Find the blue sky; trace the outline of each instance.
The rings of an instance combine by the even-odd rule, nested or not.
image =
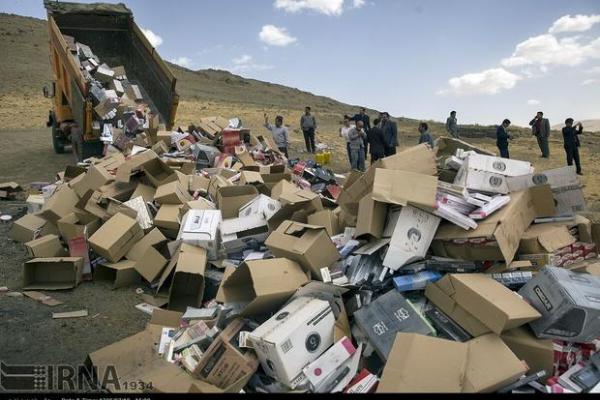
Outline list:
[[[138,25],[149,31],[162,57],[192,69],[213,68],[227,69],[243,76],[279,83],[335,98],[342,101],[388,111],[393,115],[424,119],[444,120],[451,109],[458,110],[459,123],[495,124],[506,118],[524,126],[539,109],[544,110],[553,125],[570,116],[579,119],[600,118],[600,0],[287,0],[121,0],[133,10]],[[43,18],[45,14],[41,0],[0,0],[0,11]]]

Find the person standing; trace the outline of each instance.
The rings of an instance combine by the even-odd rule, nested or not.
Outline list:
[[[509,151],[509,140],[511,137],[507,130],[511,123],[511,120],[505,119],[502,124],[498,126],[496,134],[497,138],[497,146],[500,152],[500,156],[503,158],[508,159],[510,158]]]
[[[358,114],[355,114],[353,118],[352,118],[354,122],[362,121],[364,125],[365,132],[366,132],[368,136],[368,133],[371,129],[370,118],[366,113],[366,108],[362,107],[361,107]],[[365,139],[365,158],[368,153],[368,141],[369,140]]]
[[[378,160],[385,157],[385,140],[383,132],[379,125],[380,122],[378,118],[374,120],[374,125],[367,133],[367,139],[369,146],[371,157],[371,165]]]
[[[305,112],[302,116],[300,122],[301,129],[303,133],[305,141],[306,148],[308,153],[315,153],[316,148],[315,145],[315,133],[317,126],[316,119],[311,113],[311,107],[305,107]]]
[[[460,137],[458,131],[458,127],[456,115],[457,113],[456,111],[452,111],[447,119],[446,124],[446,130],[451,137],[459,139]]]
[[[351,165],[351,158],[350,141],[348,135],[349,131],[354,127],[351,124],[351,118],[345,114],[343,124],[340,128],[340,129],[339,133],[341,137],[343,137],[346,143],[346,147],[348,160]]]
[[[434,147],[434,142],[432,137],[428,130],[428,124],[422,121],[419,125],[418,130],[420,134],[419,143],[420,144],[425,143],[429,145],[432,150]]]
[[[384,111],[381,115],[381,120],[379,126],[382,130],[384,135],[385,151],[385,157],[396,154],[396,148],[398,145],[398,139],[397,124],[393,121],[390,120],[390,114]]]
[[[548,142],[551,128],[550,127],[550,123],[548,119],[543,117],[544,113],[540,111],[533,120],[529,124],[532,128],[532,133],[537,139],[538,145],[542,153],[541,158],[549,158],[550,155],[549,144]]]
[[[270,124],[268,116],[265,112],[264,116],[265,122],[265,128],[271,132],[273,139],[277,146],[280,152],[284,154],[286,158],[289,158],[288,152],[289,140],[289,133],[288,128],[283,125],[283,116],[277,116],[275,120],[275,125]]]
[[[572,117],[565,120],[565,126],[562,131],[564,142],[564,148],[566,153],[568,166],[572,166],[574,161],[576,166],[576,171],[578,175],[583,175],[580,160],[579,150],[580,144],[579,137],[577,137],[583,133],[583,126],[580,122],[573,126],[574,121]]]
[[[348,133],[351,155],[351,168],[364,172],[365,170],[364,140],[366,136],[364,129],[364,125],[362,121],[358,121],[356,124],[356,127],[352,128]]]

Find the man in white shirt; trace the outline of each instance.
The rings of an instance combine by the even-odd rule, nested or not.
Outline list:
[[[340,136],[344,138],[346,143],[347,154],[349,163],[351,164],[351,159],[350,140],[348,136],[349,131],[354,127],[351,123],[351,118],[345,114],[343,124],[340,128]]]

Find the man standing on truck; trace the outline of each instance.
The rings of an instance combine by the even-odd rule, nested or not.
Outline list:
[[[289,139],[289,135],[288,128],[283,125],[283,116],[277,116],[275,120],[275,127],[269,121],[268,115],[265,112],[264,116],[265,122],[265,128],[270,131],[277,146],[280,152],[284,154],[286,158],[289,158],[288,153]]]
[[[303,133],[305,141],[306,148],[308,153],[315,153],[316,148],[315,145],[315,133],[317,126],[316,119],[311,113],[311,107],[307,106],[305,109],[305,114],[301,118],[300,123],[301,129]]]

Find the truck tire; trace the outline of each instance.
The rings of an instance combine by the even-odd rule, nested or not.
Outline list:
[[[65,147],[62,139],[58,129],[57,128],[55,124],[52,124],[52,141],[55,152],[55,153],[59,154],[63,154],[65,150],[64,147]]]

